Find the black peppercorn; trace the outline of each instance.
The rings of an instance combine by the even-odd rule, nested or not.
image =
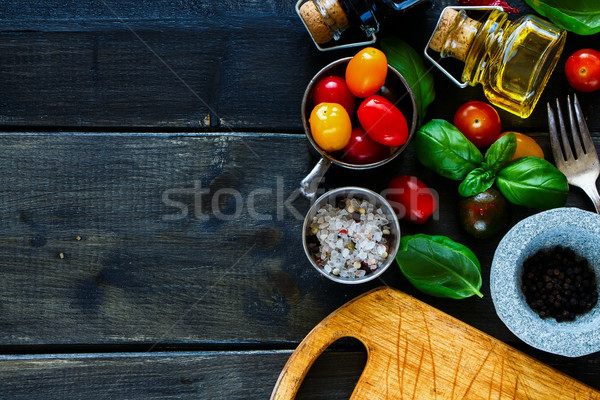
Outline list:
[[[597,304],[598,298],[597,280],[594,272],[585,258],[578,255],[571,249],[563,246],[557,246],[540,250],[523,262],[522,282],[521,286],[527,303],[541,318],[555,318],[557,322],[572,321],[579,315],[586,313]]]

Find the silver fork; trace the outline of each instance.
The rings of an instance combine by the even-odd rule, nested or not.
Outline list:
[[[596,185],[600,170],[600,165],[597,153],[588,128],[585,122],[577,96],[574,94],[574,107],[572,107],[570,96],[566,96],[571,129],[571,135],[575,151],[574,157],[565,126],[558,99],[556,99],[557,114],[560,127],[560,141],[556,126],[554,113],[549,103],[547,104],[551,146],[556,165],[566,176],[569,184],[580,187],[590,198],[594,204],[596,212],[600,213],[600,198]]]

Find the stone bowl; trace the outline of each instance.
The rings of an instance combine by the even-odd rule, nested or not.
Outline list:
[[[492,263],[490,278],[491,295],[497,314],[507,327],[518,337],[531,346],[547,352],[570,357],[577,357],[600,351],[600,301],[586,314],[579,315],[573,322],[558,322],[552,318],[543,319],[529,307],[521,290],[522,263],[538,250],[559,245],[569,247],[588,260],[596,275],[596,282],[600,285],[600,215],[575,208],[557,208],[530,216],[516,224],[504,237],[497,248]]]

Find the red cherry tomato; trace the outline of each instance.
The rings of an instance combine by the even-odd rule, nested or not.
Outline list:
[[[356,106],[356,100],[348,88],[345,80],[338,76],[329,76],[320,80],[314,87],[312,97],[313,95],[313,104],[318,104],[323,102],[332,103],[337,103],[343,106],[351,117],[353,116]]]
[[[565,66],[565,74],[570,85],[576,90],[584,92],[592,92],[600,89],[600,52],[592,49],[581,49],[572,54],[567,60]]]
[[[488,104],[480,101],[469,101],[461,106],[455,113],[453,123],[476,147],[481,148],[491,145],[498,137],[501,131],[501,123],[500,118],[496,110]]]
[[[388,185],[385,195],[390,204],[399,217],[418,224],[425,223],[429,218],[437,209],[438,204],[436,198],[432,192],[423,181],[414,176],[402,175],[391,180]]]
[[[379,143],[389,146],[400,146],[407,142],[408,134],[408,126],[405,118],[401,111],[385,98],[379,95],[372,95],[364,100],[359,107],[357,112],[358,118],[362,126],[366,131],[370,138]]]
[[[390,148],[374,141],[367,135],[364,129],[360,127],[357,127],[352,130],[350,140],[344,149],[343,152],[345,160],[352,164],[368,164],[377,162],[387,158],[390,154]]]
[[[372,47],[367,47],[356,54],[349,62],[346,69],[345,77],[349,89],[355,96],[363,98],[376,93],[382,87],[385,82],[388,68],[386,55],[381,51]]]

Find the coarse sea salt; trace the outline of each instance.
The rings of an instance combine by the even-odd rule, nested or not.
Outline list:
[[[325,272],[346,279],[358,279],[374,271],[382,265],[389,256],[387,252],[387,240],[383,232],[385,230],[388,235],[391,230],[389,224],[382,210],[366,200],[354,198],[346,198],[337,206],[328,203],[318,210],[311,222],[310,229],[315,232],[320,245],[313,255]],[[352,210],[361,210],[360,214]]]

